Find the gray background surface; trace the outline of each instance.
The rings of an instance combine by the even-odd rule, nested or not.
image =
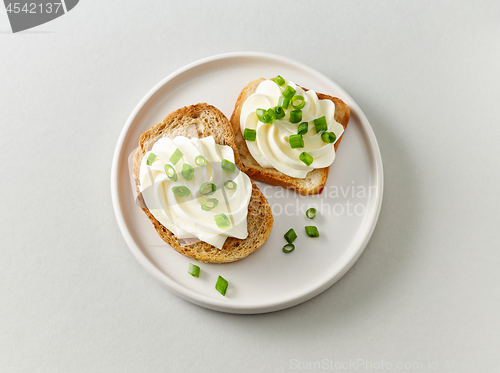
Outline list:
[[[440,371],[499,371],[500,330],[499,172],[500,166],[500,3],[493,1],[379,1],[225,2],[95,1],[81,1],[70,13],[30,31],[11,35],[6,12],[0,8],[0,145],[3,155],[0,191],[2,196],[0,282],[0,372],[278,372],[306,366],[307,362],[333,361],[349,370],[366,371],[364,364],[379,362],[380,371],[398,371],[396,363],[423,363],[406,370],[430,371],[429,362]],[[236,51],[261,51],[291,57],[322,72],[345,88],[364,110],[378,138],[385,166],[385,197],[379,221],[370,244],[356,265],[333,287],[304,304],[276,313],[251,316],[217,313],[191,304],[166,291],[141,268],[126,246],[115,220],[110,197],[110,167],[115,144],[128,115],[146,92],[162,78],[186,64],[210,55]]]

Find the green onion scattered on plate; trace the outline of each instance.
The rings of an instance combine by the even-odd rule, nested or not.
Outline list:
[[[224,296],[226,295],[226,293],[228,286],[228,281],[223,278],[223,277],[219,275],[217,281],[215,285],[215,289],[219,292]]]
[[[297,237],[297,236],[293,228],[291,228],[285,233],[284,237],[289,244],[293,243],[293,242]]]
[[[306,212],[306,216],[310,219],[314,219],[315,215],[316,217],[317,210],[314,208],[309,208]]]
[[[189,266],[188,273],[192,275],[194,277],[199,277],[200,271],[200,267],[196,265],[190,263]]]
[[[309,237],[319,237],[319,233],[317,227],[315,226],[306,226],[305,228],[306,232]]]

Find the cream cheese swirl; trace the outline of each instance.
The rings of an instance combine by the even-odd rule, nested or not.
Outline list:
[[[192,243],[194,237],[221,249],[226,239],[232,237],[243,239],[248,236],[247,227],[248,206],[252,192],[252,185],[248,176],[236,168],[232,173],[220,166],[223,159],[234,163],[234,155],[232,147],[216,144],[212,136],[199,139],[180,136],[173,139],[161,138],[153,146],[151,150],[144,155],[140,167],[140,189],[147,207],[153,216],[179,239],[181,243]],[[190,193],[188,196],[180,196],[174,192],[175,187],[188,188]],[[164,167],[176,169],[176,177],[169,178]],[[217,223],[217,215],[222,216],[227,225]],[[202,204],[209,199],[217,199],[216,207],[212,202],[207,205]],[[176,151],[182,153],[178,162],[172,156]],[[188,174],[183,175],[182,169],[194,171],[192,177]],[[213,183],[214,192],[210,187],[204,190],[202,186],[211,185],[206,183]],[[204,165],[200,165],[202,159],[198,156],[203,156],[206,161]],[[173,171],[169,170],[169,175],[173,176]]]
[[[245,100],[240,115],[240,123],[242,134],[246,128],[256,130],[256,141],[245,141],[251,154],[260,166],[266,168],[274,168],[289,176],[297,178],[305,178],[309,172],[317,168],[329,167],[335,159],[334,143],[327,143],[322,140],[321,133],[316,133],[312,120],[325,116],[329,132],[335,133],[337,142],[344,130],[343,126],[334,119],[335,104],[329,99],[319,100],[314,90],[305,91],[291,81],[287,81],[281,87],[271,80],[264,80],[259,85],[254,93]],[[302,120],[298,123],[290,123],[291,104],[282,119],[275,120],[273,124],[267,124],[259,121],[255,110],[273,108],[278,105],[278,101],[287,84],[296,90],[295,95],[300,95],[304,97],[305,104],[302,110]],[[303,135],[304,148],[291,148],[287,138],[291,135],[297,134],[298,125],[303,122],[309,122],[308,132]],[[300,160],[299,156],[302,152],[306,152],[313,157],[313,163],[308,166]]]

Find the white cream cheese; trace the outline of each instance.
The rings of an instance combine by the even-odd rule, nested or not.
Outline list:
[[[317,168],[329,167],[335,159],[334,143],[327,143],[322,140],[321,133],[316,133],[313,120],[325,116],[329,132],[335,133],[337,142],[344,130],[343,126],[334,119],[335,105],[331,100],[319,100],[314,90],[305,91],[291,81],[287,81],[281,87],[271,80],[264,80],[259,85],[255,93],[248,97],[244,103],[241,111],[240,120],[241,131],[244,132],[245,128],[256,130],[256,141],[245,141],[251,154],[261,167],[268,168],[274,168],[287,175],[297,178],[305,178],[308,173]],[[256,114],[256,110],[273,108],[278,105],[278,101],[287,84],[296,90],[295,95],[300,95],[304,97],[305,104],[302,110],[302,120],[298,123],[290,123],[290,112],[294,108],[290,105],[283,119],[276,120],[271,124],[261,123]],[[292,149],[289,144],[288,139],[290,135],[297,134],[298,125],[303,122],[309,122],[308,132],[303,135],[304,147]],[[302,152],[306,152],[314,158],[312,164],[308,166],[300,160],[299,156]]]
[[[228,146],[216,144],[213,136],[199,139],[180,136],[173,139],[161,138],[153,146],[150,152],[146,153],[142,160],[140,168],[140,187],[146,206],[155,218],[175,235],[182,242],[188,239],[197,238],[221,249],[228,236],[243,239],[248,236],[247,227],[248,206],[252,192],[252,185],[249,177],[236,167],[233,173],[220,166],[223,159],[234,163],[233,149]],[[191,195],[183,197],[173,192],[181,187],[188,188]],[[212,195],[204,195],[212,192],[211,185],[199,192],[204,183],[213,183],[215,191]],[[176,170],[176,181],[171,170],[170,179],[165,170],[166,165]],[[183,155],[177,162],[171,158],[177,149]],[[191,178],[188,173],[183,176],[183,167],[194,172]],[[217,205],[211,210],[213,199],[217,199]],[[198,156],[203,156],[207,161],[205,165],[200,165],[204,159]],[[203,202],[210,199],[209,203],[202,208]],[[228,180],[235,182],[226,184]],[[219,222],[227,222],[227,226]]]

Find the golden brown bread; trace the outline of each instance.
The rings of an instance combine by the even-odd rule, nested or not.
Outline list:
[[[245,101],[250,95],[254,93],[260,83],[266,79],[262,78],[253,81],[246,85],[241,92],[238,98],[230,121],[233,129],[235,139],[241,162],[243,166],[242,170],[252,178],[269,184],[276,185],[295,190],[304,195],[318,194],[322,192],[326,183],[329,171],[329,167],[314,170],[309,172],[305,179],[301,179],[288,176],[273,168],[263,168],[257,163],[250,153],[242,134],[240,126],[240,116],[241,110]],[[346,129],[350,116],[350,111],[347,105],[343,101],[338,98],[319,93],[317,93],[318,99],[328,99],[334,102],[335,106],[335,111],[334,118]],[[336,151],[343,135],[342,134],[334,145]]]
[[[150,150],[155,142],[162,137],[174,138],[180,136],[201,138],[213,135],[216,143],[223,145],[228,145],[233,149],[237,166],[241,169],[242,167],[229,121],[219,109],[204,103],[180,108],[165,117],[163,121],[141,135],[139,143],[139,148],[134,155],[133,166],[133,174],[136,185],[139,203],[142,209],[149,218],[160,237],[174,249],[185,256],[204,262],[219,263],[226,263],[242,259],[258,249],[267,239],[272,229],[273,219],[270,207],[267,200],[254,182],[252,180],[252,194],[248,209],[247,221],[248,237],[244,240],[231,237],[227,238],[221,250],[203,241],[198,241],[189,245],[181,245],[177,237],[160,223],[149,211],[139,190],[139,173],[141,161],[145,153]]]

